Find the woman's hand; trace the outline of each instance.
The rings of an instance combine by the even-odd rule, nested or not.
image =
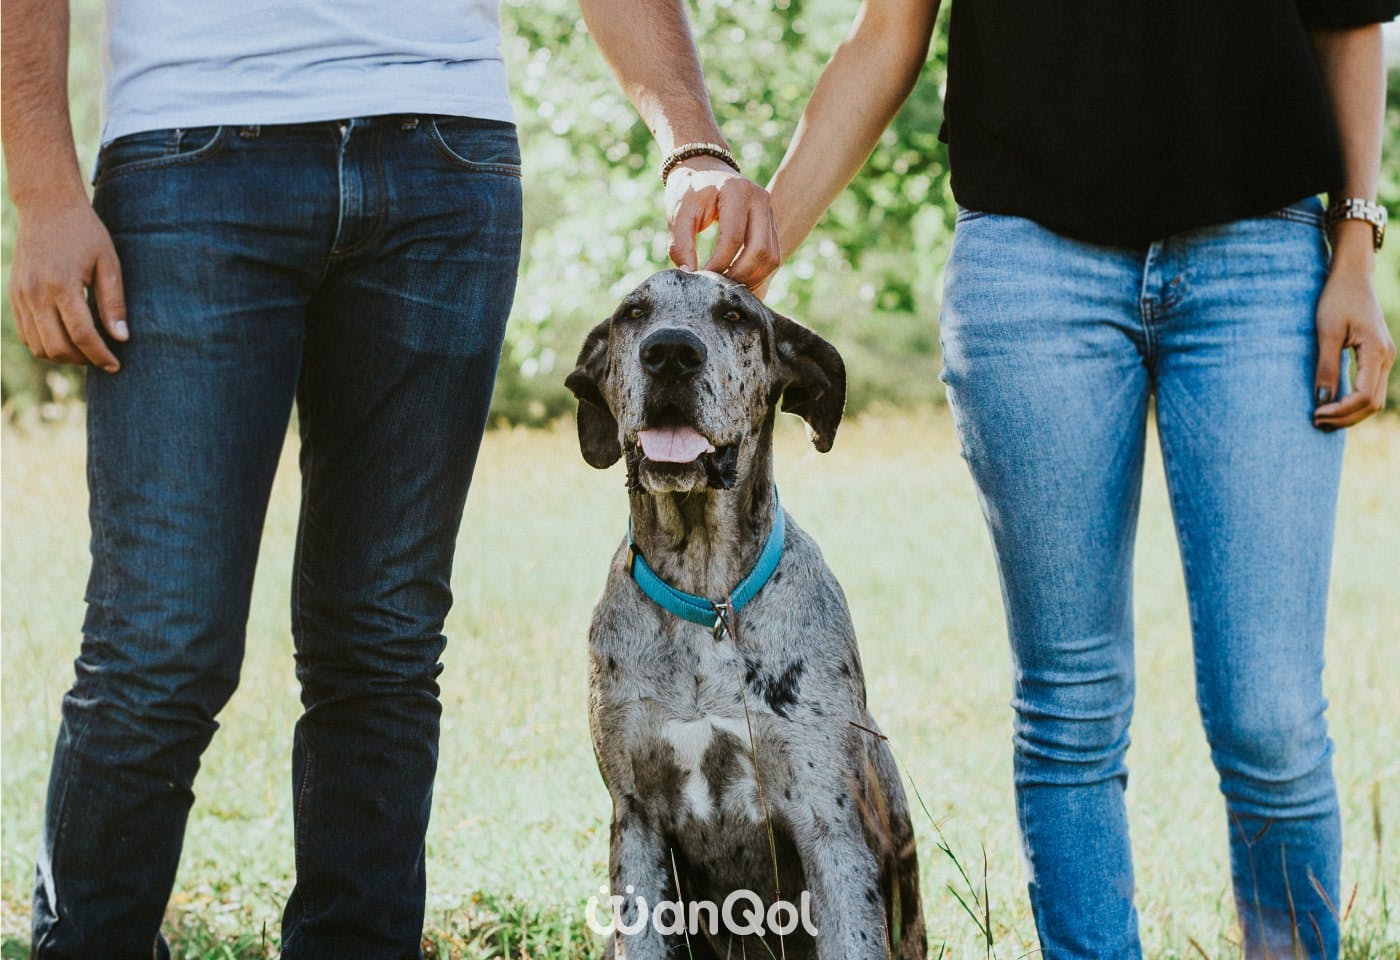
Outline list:
[[[1374,237],[1369,222],[1343,219],[1330,229],[1333,251],[1330,274],[1318,303],[1316,323],[1319,352],[1315,381],[1314,426],[1328,431],[1352,426],[1385,406],[1388,373],[1397,354],[1370,282],[1374,267]],[[1312,31],[1311,40],[1337,122],[1343,165],[1343,178],[1329,194],[1330,198],[1376,198],[1384,112],[1385,76],[1380,25],[1375,23],[1366,27]],[[1355,350],[1358,372],[1350,394],[1338,399],[1340,365],[1346,348]]]
[[[1396,347],[1387,328],[1370,280],[1370,269],[1335,263],[1318,303],[1316,324],[1319,352],[1315,381],[1314,426],[1324,430],[1346,429],[1385,407],[1388,375],[1396,356]],[[1340,363],[1347,348],[1355,351],[1357,363],[1356,379],[1351,392],[1338,400]]]

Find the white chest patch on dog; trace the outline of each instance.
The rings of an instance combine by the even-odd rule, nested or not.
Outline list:
[[[704,758],[715,740],[716,731],[729,734],[746,746],[749,742],[749,732],[744,719],[711,715],[693,719],[671,719],[662,724],[660,735],[673,749],[675,762],[684,777],[682,798],[690,815],[699,820],[711,820],[717,813],[711,783],[704,770]],[[743,777],[726,785],[719,801],[730,811],[746,811],[755,822],[761,817],[749,753],[746,748],[737,759],[745,773]]]

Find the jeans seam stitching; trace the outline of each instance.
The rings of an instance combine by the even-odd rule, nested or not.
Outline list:
[[[1175,524],[1184,577],[1189,620],[1193,638],[1193,665],[1197,672],[1196,696],[1204,727],[1210,729],[1210,711],[1201,690],[1198,637],[1199,609],[1198,597],[1191,588],[1192,578],[1192,564],[1190,558],[1192,539],[1184,523],[1177,519]],[[1172,442],[1162,428],[1160,405],[1157,420],[1159,443],[1162,449],[1164,472],[1174,518],[1182,518],[1184,508],[1180,488],[1180,478]]]
[[[1272,212],[1269,216],[1272,218],[1310,225],[1319,229],[1325,229],[1325,218],[1318,214],[1284,208]]]
[[[520,179],[523,175],[522,165],[474,161],[460,155],[447,144],[438,127],[437,119],[430,121],[430,140],[436,149],[451,162],[467,172],[503,175]]]
[[[342,261],[371,247],[382,235],[386,218],[387,198],[384,180],[382,158],[379,147],[382,142],[378,128],[372,128],[371,135],[374,139],[371,144],[373,191],[373,210],[369,220],[369,226],[360,237],[348,246],[333,247],[328,253],[321,280],[325,279],[326,274],[334,263]]]
[[[56,894],[58,852],[67,827],[67,805],[70,783],[75,765],[89,726],[85,721],[81,726],[77,726],[64,768],[62,780],[62,792],[56,805],[53,841],[48,852],[49,867]],[[56,896],[54,902],[49,905],[53,913],[53,926],[45,934],[45,939],[50,931],[64,922],[61,910],[62,897]],[[36,951],[43,943],[35,943]]]
[[[308,726],[299,720],[297,726],[305,755],[301,786],[297,791],[294,809],[293,835],[294,845],[294,865],[297,875],[301,876],[305,848],[303,840],[304,812],[314,766],[314,756]],[[292,589],[292,603],[297,652],[305,641],[306,633],[302,596],[305,574],[303,566],[304,530],[308,517],[309,507],[303,503],[297,538]],[[304,905],[307,889],[298,883],[302,916],[308,912]]]
[[[52,842],[48,851],[48,862],[55,889],[57,885],[57,870],[58,852],[67,828],[67,805],[70,783],[89,725],[85,717],[83,722],[70,724],[73,732],[61,778],[61,792],[55,804]],[[104,609],[109,608],[114,597],[107,566],[103,566],[102,587],[98,592]],[[90,483],[93,506],[97,516],[108,516],[104,503],[102,483]],[[98,542],[98,555],[107,556],[105,528],[101,523],[94,525],[94,537]],[[60,912],[61,898],[56,897],[54,903],[49,905],[53,911],[55,927],[63,921]],[[89,462],[93,455],[89,444]],[[36,950],[42,943],[35,943]]]
[[[169,169],[198,162],[207,158],[216,152],[224,143],[227,126],[220,125],[209,143],[187,153],[174,153],[118,165],[99,174],[94,181],[94,188],[99,187],[125,175],[156,170]]]

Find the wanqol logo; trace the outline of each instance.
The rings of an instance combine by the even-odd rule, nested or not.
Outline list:
[[[585,914],[587,926],[597,934],[605,936],[615,933],[634,935],[642,932],[649,922],[660,935],[678,934],[697,935],[706,931],[719,931],[741,936],[776,934],[781,936],[793,933],[800,927],[814,938],[819,932],[812,919],[810,892],[802,891],[797,904],[784,900],[775,900],[765,911],[763,899],[755,892],[741,889],[731,892],[719,906],[708,900],[660,900],[653,906],[641,895],[636,895],[633,885],[627,885],[625,894],[612,894],[608,899],[612,908],[606,920],[600,920],[598,914],[602,905],[598,896],[590,897]],[[623,908],[630,897],[635,902],[635,913],[630,921],[623,922]],[[606,897],[607,887],[599,889]]]

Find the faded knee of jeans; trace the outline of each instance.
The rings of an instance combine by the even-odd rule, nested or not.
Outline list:
[[[86,752],[114,768],[139,769],[169,781],[170,786],[187,790],[192,784],[202,755],[218,727],[216,717],[238,685],[237,671],[194,674],[153,670],[145,676],[120,671],[88,672],[79,659],[78,680],[63,701],[64,727],[85,744]]]
[[[1131,706],[1101,712],[1063,711],[1052,712],[1019,699],[1014,703],[1016,714],[1013,741],[1015,749],[1016,781],[1019,785],[1086,785],[1126,776],[1126,751],[1129,744],[1128,730],[1131,716]]]
[[[87,633],[75,667],[75,681],[66,703],[69,710],[116,708],[132,717],[131,723],[137,726],[174,722],[212,730],[217,716],[238,688],[243,649],[242,639],[223,643],[210,636],[174,639],[168,636],[143,636],[132,634],[116,637]]]
[[[440,659],[446,640],[440,633],[424,636],[349,633],[332,637],[303,638],[297,657],[297,675],[303,687],[303,698],[308,704],[389,696],[426,695],[436,698],[440,692],[437,680],[443,669]]]
[[[1217,718],[1207,729],[1213,760],[1221,776],[1221,789],[1235,812],[1264,817],[1309,815],[1310,809],[1330,802],[1332,794],[1330,766],[1332,747],[1320,706],[1315,710],[1291,710],[1272,704],[1249,709],[1233,709],[1228,716]]]

